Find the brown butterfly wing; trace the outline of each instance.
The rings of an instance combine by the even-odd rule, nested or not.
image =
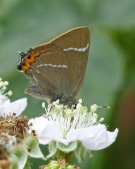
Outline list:
[[[51,99],[54,97],[59,95],[64,92],[66,88],[70,87],[68,79],[69,76],[68,73],[69,72],[66,65],[68,62],[66,55],[58,47],[48,44],[50,45],[47,45],[45,50],[46,52],[36,59],[36,62],[32,64],[30,68],[27,72],[27,74],[31,82],[37,86],[41,91],[41,93],[39,97],[45,97]],[[30,89],[30,91],[28,88],[27,93],[34,95],[34,91]],[[62,61],[61,60],[60,62],[61,58],[63,58]],[[55,60],[54,58],[55,56]]]
[[[89,48],[90,38],[90,34],[88,28],[84,27],[80,27],[80,28],[73,29],[70,31],[54,39],[48,43],[43,44],[32,49],[34,52],[38,52],[42,50],[44,50],[44,51],[37,59],[36,57],[36,62],[32,63],[31,67],[30,68],[27,72],[27,74],[31,81],[37,86],[39,91],[38,90],[37,93],[41,92],[39,97],[43,97],[51,99],[50,100],[57,96],[61,95],[67,98],[74,98],[77,94],[80,89],[81,86],[83,81],[87,63]],[[26,92],[33,95],[36,91],[30,90]]]

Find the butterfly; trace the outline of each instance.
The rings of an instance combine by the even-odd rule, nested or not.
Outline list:
[[[50,103],[59,99],[59,102],[66,105],[73,105],[76,101],[76,97],[82,85],[84,79],[88,58],[90,43],[90,33],[88,27],[82,26],[84,27],[78,27],[70,30],[64,33],[50,41],[34,47],[29,49],[27,53],[19,51],[20,57],[17,67],[19,71],[23,71],[33,85],[24,91],[27,93],[37,98],[46,99]]]

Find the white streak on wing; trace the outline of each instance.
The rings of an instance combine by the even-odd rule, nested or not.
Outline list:
[[[33,70],[30,70],[32,75],[34,79],[37,84],[38,86],[39,84],[36,77],[35,76],[33,72]],[[38,71],[37,73],[39,73]]]
[[[35,72],[38,73],[39,73],[39,70],[38,69],[34,69]],[[31,70],[30,68],[29,71],[33,72],[32,68]]]
[[[67,66],[65,65],[60,65],[48,64],[41,64],[36,67],[42,67],[43,66],[48,67],[61,68],[67,68]]]
[[[85,52],[88,48],[89,46],[89,42],[86,47],[82,48],[74,48],[72,47],[63,49],[63,51],[70,51],[71,50],[81,52]]]
[[[37,79],[34,75],[33,73],[33,76],[37,84],[38,85],[39,85]]]

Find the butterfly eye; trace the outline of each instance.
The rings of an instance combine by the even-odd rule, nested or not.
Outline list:
[[[17,69],[20,71],[22,71],[22,66],[21,65],[17,65]]]

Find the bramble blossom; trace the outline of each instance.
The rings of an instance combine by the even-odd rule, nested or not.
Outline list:
[[[44,109],[46,110],[46,112],[44,116],[37,117],[34,119],[32,119],[28,122],[32,124],[31,128],[32,132],[34,130],[36,135],[37,135],[40,144],[49,144],[50,148],[50,153],[49,157],[53,156],[59,149],[61,152],[68,153],[74,151],[79,161],[81,161],[81,157],[79,157],[78,152],[80,148],[85,152],[84,155],[86,154],[87,150],[99,150],[105,148],[109,146],[114,142],[116,138],[118,133],[118,129],[116,129],[112,132],[108,131],[106,125],[102,124],[103,118],[102,118],[98,120],[98,115],[94,112],[101,106],[93,105],[92,104],[91,109],[89,112],[86,107],[81,105],[81,99],[76,106],[76,108],[70,108],[66,106],[62,105],[59,104],[59,101],[54,102],[50,105],[48,109]]]
[[[2,81],[2,78],[0,78],[0,116],[12,115],[10,114],[14,113],[18,116],[24,111],[27,105],[27,99],[25,98],[20,99],[13,102],[11,102],[8,96],[11,96],[12,95],[12,91],[11,90],[7,92],[5,92],[7,88],[8,84],[8,82],[6,81]]]

